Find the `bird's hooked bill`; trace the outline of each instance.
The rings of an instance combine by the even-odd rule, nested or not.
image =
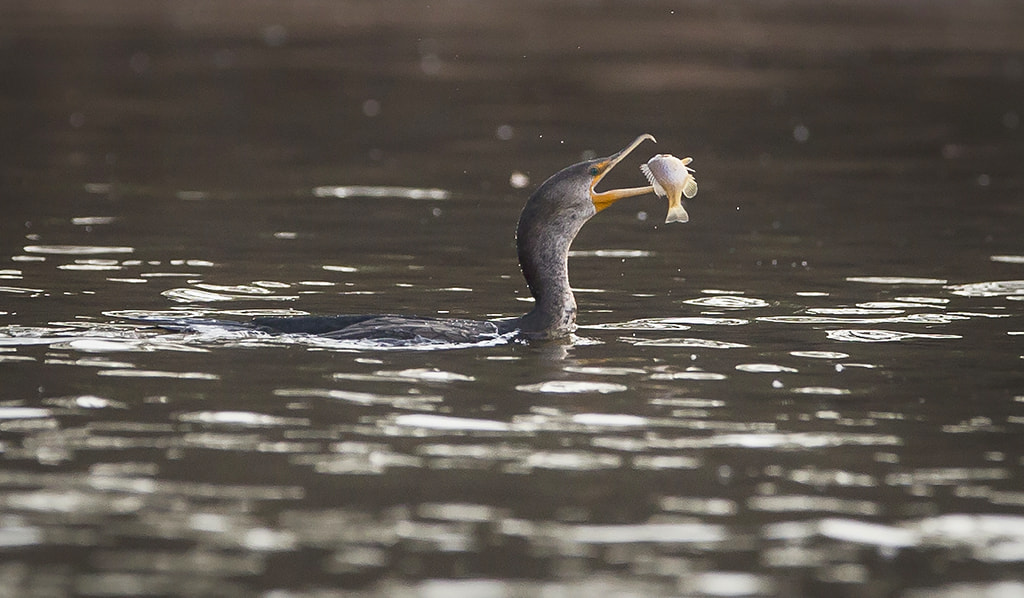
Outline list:
[[[593,166],[591,170],[592,180],[590,187],[591,199],[597,211],[601,211],[620,199],[652,192],[651,186],[616,189],[603,192],[596,192],[595,187],[612,169],[643,142],[647,140],[657,141],[652,135],[645,133],[637,138],[623,149]]]

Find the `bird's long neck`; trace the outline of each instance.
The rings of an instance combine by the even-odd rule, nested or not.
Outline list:
[[[559,214],[548,204],[530,199],[523,211],[517,230],[517,249],[521,269],[535,302],[534,308],[518,320],[520,332],[536,338],[546,338],[564,336],[575,330],[576,304],[568,279],[568,254],[571,243],[585,222],[593,213],[581,217],[577,215]]]

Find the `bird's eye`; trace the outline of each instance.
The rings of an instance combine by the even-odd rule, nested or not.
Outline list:
[[[592,167],[589,169],[589,173],[591,176],[595,176],[599,174],[599,169],[595,166],[596,167]]]

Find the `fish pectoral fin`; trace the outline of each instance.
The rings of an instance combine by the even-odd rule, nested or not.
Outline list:
[[[684,183],[682,191],[684,196],[689,199],[694,197],[698,191],[698,186],[696,181],[694,177],[689,176]]]
[[[651,185],[656,195],[660,197],[667,197],[667,193],[648,166],[647,164],[641,164],[640,169]]]

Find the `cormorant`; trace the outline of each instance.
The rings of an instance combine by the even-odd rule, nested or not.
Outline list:
[[[617,164],[645,140],[655,141],[653,136],[645,133],[614,155],[573,164],[556,173],[539,186],[526,203],[519,218],[516,236],[519,264],[535,303],[531,312],[517,318],[489,321],[392,315],[365,315],[257,317],[248,322],[234,322],[193,318],[140,318],[164,328],[183,330],[203,326],[225,326],[231,329],[255,330],[276,334],[308,334],[330,339],[378,341],[388,346],[425,344],[482,342],[512,333],[531,339],[549,339],[567,336],[574,331],[577,307],[568,279],[568,256],[570,245],[583,225],[598,212],[620,199],[652,192],[653,186],[627,188],[599,192],[594,188]]]

